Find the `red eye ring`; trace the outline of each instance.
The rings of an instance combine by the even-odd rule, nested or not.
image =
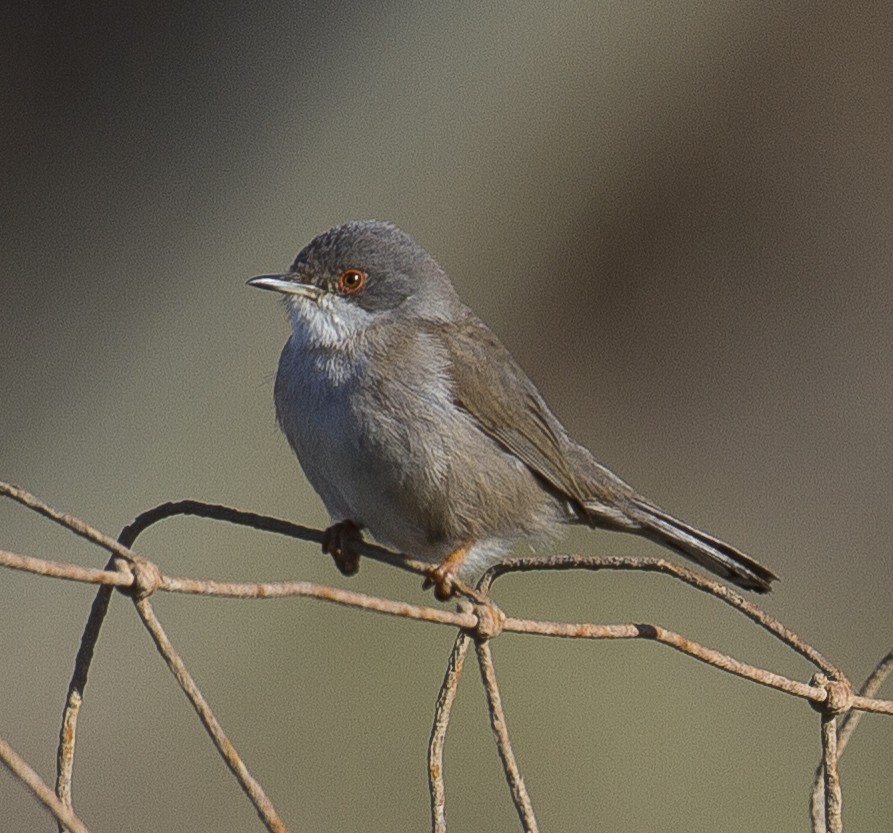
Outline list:
[[[349,295],[354,294],[362,290],[367,281],[367,275],[364,271],[354,268],[349,268],[341,272],[338,277],[336,285],[339,292],[343,295]]]

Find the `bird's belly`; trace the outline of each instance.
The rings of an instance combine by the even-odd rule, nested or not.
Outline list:
[[[436,560],[446,545],[432,546],[430,530],[426,528],[424,513],[414,512],[408,502],[411,482],[418,478],[414,468],[426,470],[425,460],[415,460],[393,436],[382,436],[377,415],[359,408],[356,387],[361,382],[348,371],[339,376],[338,368],[320,366],[318,358],[306,352],[296,350],[282,356],[275,392],[277,418],[309,481],[323,501],[334,522],[349,519],[367,529],[380,543],[425,557]]]
[[[277,391],[277,416],[281,427],[296,455],[307,478],[322,499],[333,520],[356,519],[350,487],[359,467],[357,458],[359,431],[345,396],[339,394],[338,390],[320,390],[317,386],[304,384],[288,392]]]
[[[466,412],[457,409],[445,380],[429,377],[423,384],[401,378],[377,379],[375,393],[357,391],[366,381],[360,372],[339,374],[337,368],[321,368],[307,352],[293,351],[289,357],[284,352],[275,392],[277,417],[308,478],[335,522],[348,519],[367,529],[378,542],[428,562],[440,561],[461,545],[475,545],[468,564],[485,565],[507,549],[514,539],[550,531],[561,519],[554,500],[544,492],[523,463],[486,436]],[[400,391],[381,387],[400,384]]]
[[[432,541],[432,535],[425,522],[427,515],[423,512],[414,512],[407,504],[413,500],[405,480],[412,474],[403,468],[399,476],[390,455],[383,454],[368,440],[364,425],[347,410],[329,407],[326,413],[336,420],[335,426],[328,422],[321,424],[313,419],[302,421],[300,428],[289,438],[308,479],[322,499],[334,522],[349,519],[368,530],[378,542],[424,559],[438,560],[450,552],[448,543]]]

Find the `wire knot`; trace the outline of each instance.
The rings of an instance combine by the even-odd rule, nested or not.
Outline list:
[[[826,699],[820,703],[813,703],[815,708],[825,714],[836,716],[849,711],[854,693],[852,686],[847,679],[840,680],[832,679],[821,673],[816,673],[811,680],[812,685],[823,688],[826,692]]]
[[[506,617],[502,610],[491,601],[474,604],[471,611],[478,621],[472,632],[477,640],[488,640],[502,633]]]
[[[131,596],[136,602],[149,597],[162,587],[162,575],[159,569],[153,562],[138,556],[129,560],[117,559],[116,566],[121,572],[129,572],[132,576],[133,581],[129,588],[122,588],[123,592]]]

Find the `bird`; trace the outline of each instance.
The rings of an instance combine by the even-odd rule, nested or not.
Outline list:
[[[428,583],[442,601],[455,593],[455,580],[469,578],[500,561],[518,540],[551,540],[569,523],[633,533],[663,545],[743,589],[765,594],[777,578],[769,569],[732,546],[667,513],[597,461],[588,449],[574,441],[533,383],[500,340],[460,298],[444,269],[413,237],[390,222],[370,220],[343,223],[317,235],[300,251],[286,273],[255,276],[247,284],[282,294],[292,329],[279,359],[274,389],[277,422],[332,519],[321,546],[344,574],[356,573],[360,561],[355,549],[366,531],[382,544],[433,565]]]

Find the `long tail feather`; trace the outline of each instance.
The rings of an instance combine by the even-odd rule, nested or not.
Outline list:
[[[640,526],[637,532],[686,556],[708,570],[743,588],[761,593],[768,592],[777,577],[768,568],[731,546],[687,524],[644,501],[634,500],[633,518]]]
[[[571,460],[579,480],[577,491],[585,497],[575,503],[576,521],[594,526],[630,532],[641,535],[670,548],[723,578],[745,589],[763,593],[771,591],[771,583],[778,579],[769,569],[730,545],[672,516],[639,495],[626,483],[605,467],[596,462],[588,450],[576,444],[570,444],[565,453]]]

